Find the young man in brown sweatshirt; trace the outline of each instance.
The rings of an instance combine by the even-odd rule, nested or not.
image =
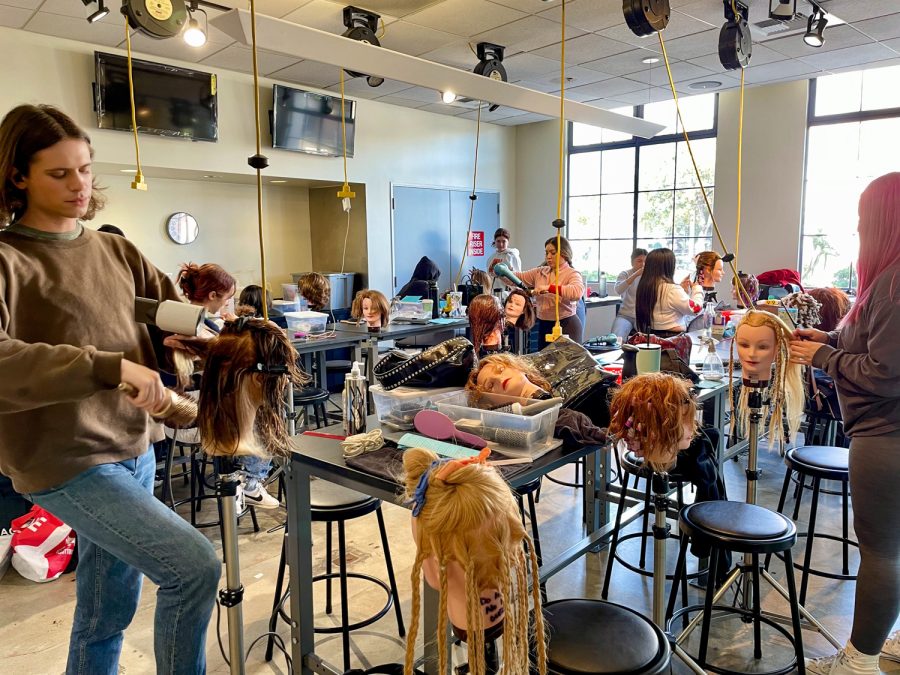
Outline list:
[[[148,328],[133,321],[134,298],[179,299],[175,286],[126,239],[82,228],[80,220],[92,218],[103,202],[93,183],[89,137],[63,112],[48,106],[19,105],[0,122],[0,227],[0,268],[0,471],[11,478],[16,489],[66,522],[78,532],[81,553],[76,575],[77,598],[66,673],[117,673],[124,632],[137,609],[143,574],[158,585],[154,643],[157,673],[205,673],[205,635],[222,567],[209,541],[152,496],[155,461],[150,442],[148,412],[162,404],[164,393]],[[132,400],[115,389],[123,381],[139,392]]]

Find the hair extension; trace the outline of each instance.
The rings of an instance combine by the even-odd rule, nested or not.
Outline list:
[[[236,283],[235,278],[217,264],[211,263],[200,265],[193,263],[186,263],[181,266],[176,282],[186,298],[193,303],[205,303],[212,292],[220,295],[224,295],[234,290]]]
[[[476,353],[480,350],[485,340],[495,333],[501,334],[505,327],[505,315],[498,299],[492,295],[481,294],[471,299],[467,309],[467,313],[471,329],[472,341]]]
[[[421,611],[421,591],[423,563],[426,557],[419,546],[411,573],[412,598],[411,603],[411,617],[407,632],[407,636],[404,667],[404,675],[413,675],[415,659],[415,645]]]
[[[310,309],[319,311],[325,308],[329,303],[331,295],[330,285],[327,278],[323,275],[318,273],[313,272],[303,275],[298,282],[298,292],[308,301]]]
[[[438,560],[439,576],[439,606],[437,628],[439,673],[447,673],[447,606],[449,594],[448,587],[448,561],[445,555],[440,540],[435,542],[435,552]]]
[[[543,619],[541,605],[541,595],[539,583],[539,568],[536,553],[532,545],[529,548],[529,554],[532,582],[532,598],[534,609],[534,617],[532,621],[532,628],[534,632],[534,638],[537,650],[537,661],[539,668],[539,675],[546,675],[547,653],[547,636]]]
[[[690,392],[690,381],[665,373],[647,373],[632,378],[616,391],[611,400],[609,434],[626,439],[633,438],[645,463],[655,471],[663,472],[669,469],[675,460],[679,445],[684,435],[683,423],[693,422],[696,434],[696,420],[697,406]]]
[[[501,353],[488,356],[480,360],[470,374],[466,383],[465,388],[474,394],[474,400],[478,399],[478,394],[482,392],[477,383],[478,376],[482,369],[489,366],[501,366],[518,370],[524,373],[531,383],[549,392],[551,388],[550,383],[544,378],[530,361],[516,355],[505,353]]]

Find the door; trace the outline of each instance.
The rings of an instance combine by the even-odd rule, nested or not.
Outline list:
[[[452,246],[451,251],[452,272],[455,279],[460,263],[460,258],[465,252],[466,258],[463,264],[461,277],[465,277],[471,267],[485,269],[493,250],[491,246],[493,235],[500,223],[499,212],[499,194],[495,192],[476,192],[477,198],[474,203],[474,210],[472,214],[472,231],[482,233],[482,255],[468,255],[470,249],[465,244],[471,205],[470,192],[453,189],[450,193],[450,222]]]
[[[449,192],[445,189],[420,188],[394,186],[393,191],[393,295],[408,282],[417,263],[422,256],[427,256],[436,263],[441,273],[438,282],[440,288],[444,287],[452,276],[450,250],[450,215]]]

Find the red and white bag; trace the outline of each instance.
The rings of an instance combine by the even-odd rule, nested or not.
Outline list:
[[[64,572],[70,564],[75,547],[75,532],[58,518],[38,505],[34,505],[30,512],[12,521],[12,546],[13,550],[12,565],[24,578],[37,582],[44,582],[54,580]]]

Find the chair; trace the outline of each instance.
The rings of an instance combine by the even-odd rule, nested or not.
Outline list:
[[[327,389],[314,387],[295,390],[293,397],[293,406],[295,411],[295,415],[299,416],[296,412],[299,407],[303,409],[304,427],[308,427],[310,422],[309,409],[311,408],[315,417],[317,429],[328,425],[327,413],[325,405],[328,400],[330,395]]]

